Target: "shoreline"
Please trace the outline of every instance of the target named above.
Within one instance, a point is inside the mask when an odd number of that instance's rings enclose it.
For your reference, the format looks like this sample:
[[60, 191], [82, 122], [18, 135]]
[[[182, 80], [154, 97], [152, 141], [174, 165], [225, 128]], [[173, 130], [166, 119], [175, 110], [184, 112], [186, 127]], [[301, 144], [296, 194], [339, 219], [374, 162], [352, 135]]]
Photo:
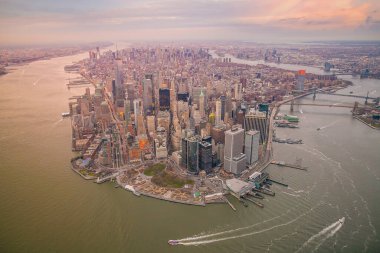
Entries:
[[355, 115], [353, 115], [353, 118], [357, 119], [359, 121], [375, 130], [380, 130], [380, 128], [375, 127], [366, 122], [359, 117]]

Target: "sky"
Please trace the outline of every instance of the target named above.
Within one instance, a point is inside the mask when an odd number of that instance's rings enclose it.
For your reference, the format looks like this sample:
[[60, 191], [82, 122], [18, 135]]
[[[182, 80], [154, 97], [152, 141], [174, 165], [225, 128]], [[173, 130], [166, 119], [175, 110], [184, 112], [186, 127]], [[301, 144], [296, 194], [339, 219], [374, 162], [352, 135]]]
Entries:
[[142, 41], [209, 40], [228, 40], [263, 42], [295, 42], [337, 40], [380, 40], [380, 0], [216, 0], [140, 0], [136, 1], [124, 0], [61, 0], [0, 0], [0, 45], [16, 45], [105, 41], [118, 41], [123, 40]]

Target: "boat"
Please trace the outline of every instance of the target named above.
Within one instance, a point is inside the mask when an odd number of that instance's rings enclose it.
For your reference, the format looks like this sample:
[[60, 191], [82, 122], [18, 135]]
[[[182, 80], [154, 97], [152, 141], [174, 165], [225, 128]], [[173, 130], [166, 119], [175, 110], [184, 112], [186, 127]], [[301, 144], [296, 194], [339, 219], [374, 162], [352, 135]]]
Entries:
[[317, 128], [318, 131], [322, 129], [321, 128]]
[[70, 115], [70, 113], [68, 112], [64, 112], [60, 115], [62, 115], [62, 117], [69, 117]]
[[169, 240], [168, 243], [170, 245], [178, 245], [179, 243], [179, 241], [177, 240]]
[[353, 94], [353, 91], [348, 92], [351, 94]]
[[291, 115], [285, 115], [284, 118], [286, 120], [289, 122], [294, 122], [292, 123], [296, 122], [299, 122], [299, 118], [297, 116]]
[[340, 224], [343, 224], [345, 220], [345, 217], [344, 217], [340, 219], [339, 220]]

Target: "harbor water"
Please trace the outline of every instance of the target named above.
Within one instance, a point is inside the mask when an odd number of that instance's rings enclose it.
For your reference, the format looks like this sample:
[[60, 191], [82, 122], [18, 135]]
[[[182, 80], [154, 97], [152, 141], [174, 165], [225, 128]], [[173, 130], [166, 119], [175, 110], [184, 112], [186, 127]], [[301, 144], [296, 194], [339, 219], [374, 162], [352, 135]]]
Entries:
[[[88, 55], [82, 54], [35, 62], [14, 68], [11, 73], [0, 77], [0, 202], [0, 252], [219, 252], [380, 252], [380, 244], [380, 131], [372, 129], [352, 117], [349, 108], [295, 106], [293, 114], [300, 118], [299, 129], [277, 128], [276, 133], [279, 138], [301, 138], [304, 144], [298, 145], [274, 143], [274, 159], [291, 163], [302, 158], [302, 165], [308, 167], [307, 172], [270, 164], [267, 170], [274, 180], [288, 184], [288, 188], [273, 184], [271, 189], [277, 193], [275, 197], [266, 196], [262, 202], [266, 207], [261, 208], [249, 203], [249, 207], [245, 207], [233, 198], [228, 198], [238, 208], [235, 213], [228, 205], [218, 204], [201, 207], [176, 204], [145, 197], [138, 197], [109, 183], [100, 185], [84, 180], [71, 170], [69, 161], [74, 155], [71, 151], [71, 135], [70, 118], [61, 119], [61, 112], [68, 111], [69, 97], [82, 94], [83, 89], [67, 89], [66, 84], [70, 75], [64, 72], [63, 67]], [[350, 90], [357, 94], [366, 94], [368, 90], [374, 96], [380, 96], [380, 80], [350, 78], [354, 85], [338, 92], [349, 94]], [[317, 102], [331, 103], [354, 102], [352, 98], [317, 95]], [[179, 240], [179, 245], [171, 246], [167, 243], [169, 239]], [[281, 113], [289, 113], [289, 106], [282, 106]], [[312, 97], [305, 97], [301, 101], [313, 102]]]

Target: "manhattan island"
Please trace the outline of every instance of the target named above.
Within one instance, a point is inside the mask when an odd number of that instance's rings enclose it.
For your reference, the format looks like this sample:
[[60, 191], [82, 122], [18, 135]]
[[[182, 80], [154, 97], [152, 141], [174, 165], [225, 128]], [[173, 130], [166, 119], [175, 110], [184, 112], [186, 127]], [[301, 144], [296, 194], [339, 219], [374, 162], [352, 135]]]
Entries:
[[[88, 87], [84, 96], [73, 97], [69, 105], [72, 124], [72, 150], [81, 153], [71, 161], [72, 169], [85, 178], [100, 183], [115, 179], [120, 186], [136, 195], [143, 195], [174, 202], [204, 206], [205, 204], [227, 202], [225, 195], [231, 193], [238, 198], [247, 196], [263, 198], [258, 192], [272, 194], [270, 190], [262, 186], [269, 178], [267, 173], [262, 172], [272, 160], [274, 133], [275, 120], [282, 115], [277, 115], [279, 106], [300, 97], [309, 95], [316, 91], [333, 92], [351, 84], [332, 75], [316, 75], [299, 71], [290, 71], [263, 65], [250, 66], [245, 64], [232, 63], [231, 59], [217, 56], [214, 49], [200, 45], [172, 46], [137, 45], [123, 50], [107, 51], [101, 54], [99, 50], [90, 51], [88, 58], [76, 63], [79, 73], [95, 87], [92, 93]], [[285, 115], [280, 123], [297, 127], [291, 115]], [[254, 203], [262, 207], [255, 199]]]

